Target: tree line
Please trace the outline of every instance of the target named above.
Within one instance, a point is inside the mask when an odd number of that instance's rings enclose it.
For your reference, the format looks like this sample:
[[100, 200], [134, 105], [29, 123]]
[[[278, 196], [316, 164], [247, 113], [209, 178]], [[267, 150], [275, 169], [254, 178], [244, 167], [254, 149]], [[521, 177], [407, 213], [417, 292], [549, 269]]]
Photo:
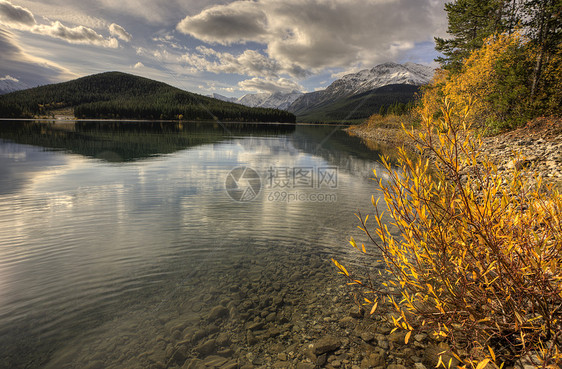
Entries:
[[449, 91], [471, 96], [487, 106], [479, 112], [488, 124], [499, 126], [513, 127], [529, 119], [542, 115], [557, 115], [561, 113], [562, 99], [562, 24], [561, 18], [562, 0], [459, 0], [445, 4], [448, 20], [448, 31], [450, 38], [436, 38], [436, 49], [444, 55], [437, 59], [448, 74], [439, 76], [441, 86], [453, 83], [456, 87]]

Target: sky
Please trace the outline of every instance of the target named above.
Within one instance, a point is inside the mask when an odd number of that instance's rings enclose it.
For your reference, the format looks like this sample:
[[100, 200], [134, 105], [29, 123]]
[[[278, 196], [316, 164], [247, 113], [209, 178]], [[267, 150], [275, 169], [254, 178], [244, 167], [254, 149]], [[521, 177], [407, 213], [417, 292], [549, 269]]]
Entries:
[[0, 0], [0, 79], [15, 81], [31, 86], [65, 81], [92, 74], [110, 71], [121, 71], [165, 82], [185, 90], [207, 95], [215, 93], [231, 97], [239, 97], [247, 93], [300, 91], [309, 92], [322, 89], [341, 76], [388, 62], [412, 62], [435, 66], [434, 36], [446, 36], [447, 21], [444, 6], [445, 0], [172, 0], [161, 1], [141, 0]]

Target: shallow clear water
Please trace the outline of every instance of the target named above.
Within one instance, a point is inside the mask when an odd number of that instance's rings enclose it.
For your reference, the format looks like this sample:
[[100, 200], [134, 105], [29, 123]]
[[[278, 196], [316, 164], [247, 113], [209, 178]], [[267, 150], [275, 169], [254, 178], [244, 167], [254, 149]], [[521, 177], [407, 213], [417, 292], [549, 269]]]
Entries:
[[[96, 123], [64, 124], [0, 121], [0, 368], [83, 367], [94, 361], [105, 367], [128, 367], [134, 354], [144, 361], [143, 348], [152, 344], [147, 336], [166, 335], [170, 330], [154, 328], [157, 323], [167, 328], [166, 318], [196, 322], [200, 314], [231, 291], [238, 291], [241, 280], [264, 280], [271, 269], [271, 284], [282, 284], [289, 293], [303, 273], [320, 284], [337, 273], [328, 260], [332, 257], [353, 260], [347, 241], [357, 225], [353, 212], [369, 211], [370, 197], [375, 190], [371, 170], [378, 166], [379, 153], [366, 148], [359, 140], [327, 126], [222, 125], [210, 123], [188, 124], [156, 123]], [[237, 167], [252, 168], [259, 177], [248, 177], [248, 172], [230, 172]], [[102, 344], [118, 332], [124, 343]], [[233, 186], [232, 177], [241, 190], [252, 190], [244, 195]], [[316, 274], [309, 272], [314, 266], [323, 271]], [[128, 352], [120, 352], [121, 345], [129, 345]], [[180, 327], [190, 331], [187, 322]]]

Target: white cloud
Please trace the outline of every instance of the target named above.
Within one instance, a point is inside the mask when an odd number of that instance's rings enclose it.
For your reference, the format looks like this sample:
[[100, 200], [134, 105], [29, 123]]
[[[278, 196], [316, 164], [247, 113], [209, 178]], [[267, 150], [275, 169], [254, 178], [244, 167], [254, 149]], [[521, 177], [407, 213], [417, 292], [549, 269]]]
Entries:
[[[209, 6], [209, 0], [168, 0], [164, 1], [144, 0], [82, 0], [73, 4], [76, 8], [87, 7], [94, 9], [98, 9], [101, 7], [108, 11], [107, 14], [125, 14], [131, 16], [140, 21], [145, 25], [147, 24], [164, 26], [168, 27], [171, 22], [175, 22], [178, 18], [178, 14], [189, 14], [192, 12], [199, 12], [203, 9]], [[66, 3], [69, 1], [60, 0]]]
[[297, 83], [289, 79], [283, 78], [260, 78], [254, 77], [254, 78], [242, 81], [237, 84], [243, 90], [249, 91], [264, 92], [291, 92], [295, 90], [302, 91], [304, 88]]
[[13, 4], [5, 0], [0, 0], [0, 19], [5, 24], [14, 28], [27, 27], [35, 25], [36, 21], [33, 14], [27, 9]]
[[144, 64], [141, 62], [137, 62], [134, 66], [133, 64], [133, 69], [139, 69], [144, 67]]
[[34, 15], [28, 9], [14, 5], [8, 1], [4, 0], [0, 0], [0, 18], [9, 27], [34, 33], [64, 40], [70, 43], [79, 44], [87, 44], [111, 48], [118, 48], [118, 41], [114, 38], [106, 38], [90, 28], [82, 26], [70, 27], [64, 25], [59, 21], [54, 21], [49, 24], [38, 24], [35, 19]]
[[70, 43], [79, 44], [87, 44], [111, 48], [117, 48], [119, 44], [116, 38], [105, 38], [92, 29], [82, 26], [77, 26], [72, 28], [64, 25], [58, 21], [54, 21], [49, 25], [36, 25], [30, 29], [31, 32], [64, 40]]
[[203, 71], [209, 71], [215, 73], [226, 73], [256, 76], [273, 76], [280, 70], [280, 66], [274, 61], [254, 50], [246, 50], [242, 53], [238, 55], [234, 55], [226, 52], [218, 52], [206, 47], [197, 47], [198, 54], [186, 54], [184, 60], [197, 69]]
[[385, 61], [395, 60], [415, 47], [416, 43], [432, 41], [433, 35], [441, 32], [445, 25], [443, 13], [444, 0], [364, 0], [360, 1], [348, 0], [262, 0], [250, 1], [238, 0], [226, 5], [212, 6], [198, 14], [186, 17], [176, 26], [179, 31], [209, 43], [228, 45], [234, 43], [256, 42], [266, 45], [268, 57], [286, 69], [290, 66], [295, 66], [303, 70], [319, 71], [325, 68], [347, 68], [351, 65], [370, 67]]
[[237, 55], [226, 52], [219, 52], [204, 46], [200, 46], [196, 48], [197, 53], [186, 53], [181, 57], [181, 61], [193, 69], [199, 71], [206, 71], [214, 73], [223, 73], [244, 75], [256, 77], [277, 77], [281, 74], [287, 74], [297, 77], [302, 77], [307, 74], [304, 70], [293, 65], [285, 66], [255, 50], [248, 49]]
[[259, 3], [251, 1], [236, 1], [227, 5], [216, 5], [209, 8], [194, 16], [189, 16], [183, 19], [177, 26], [178, 30], [183, 33], [190, 34], [199, 39], [213, 43], [230, 44], [235, 42], [258, 41], [266, 41], [264, 37], [267, 32], [267, 16]]
[[126, 31], [123, 27], [117, 24], [113, 23], [109, 26], [110, 35], [111, 35], [120, 39], [123, 41], [130, 42], [132, 39], [132, 35]]
[[161, 47], [168, 46], [174, 49], [181, 50], [187, 49], [187, 47], [183, 45], [177, 40], [175, 39], [174, 35], [173, 35], [169, 33], [165, 33], [159, 32], [156, 36], [152, 37], [152, 41], [157, 42]]
[[[210, 5], [210, 0], [168, 0], [164, 1], [144, 0], [81, 0], [77, 1], [61, 0], [9, 0], [31, 10], [39, 19], [39, 15], [58, 20], [64, 23], [84, 25], [96, 29], [107, 28], [110, 23], [127, 18], [135, 23], [127, 23], [127, 30], [135, 35], [147, 27], [156, 26], [169, 28], [172, 24], [175, 25], [182, 16], [198, 13]], [[211, 3], [225, 2], [230, 0], [215, 0]], [[112, 20], [108, 22], [103, 18]]]
[[16, 78], [9, 75], [4, 76], [6, 77], [0, 77], [0, 81], [12, 81], [17, 83], [18, 82], [20, 81]]
[[93, 11], [89, 11], [85, 5], [86, 0], [81, 1], [80, 3], [74, 4], [68, 1], [54, 0], [41, 0], [40, 2], [36, 0], [15, 0], [20, 6], [24, 7], [39, 18], [43, 18], [47, 20], [51, 19], [55, 19], [65, 23], [84, 26], [96, 29], [108, 28], [109, 23], [99, 17], [99, 12]]

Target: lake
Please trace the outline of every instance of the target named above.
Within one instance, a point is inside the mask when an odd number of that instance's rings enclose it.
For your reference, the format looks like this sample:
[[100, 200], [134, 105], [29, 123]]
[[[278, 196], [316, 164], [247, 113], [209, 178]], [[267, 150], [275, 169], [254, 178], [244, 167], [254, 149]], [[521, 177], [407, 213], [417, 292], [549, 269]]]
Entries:
[[245, 363], [265, 368], [284, 358], [290, 366], [303, 359], [301, 348], [330, 327], [332, 314], [343, 313], [352, 305], [351, 294], [329, 259], [334, 258], [352, 265], [362, 263], [348, 242], [350, 236], [358, 236], [355, 212], [371, 212], [370, 196], [377, 192], [371, 169], [380, 168], [379, 151], [367, 148], [361, 141], [331, 126], [295, 125], [145, 122], [58, 122], [0, 121], [0, 368], [84, 368], [187, 367], [191, 357], [219, 359], [216, 367], [238, 367]]

